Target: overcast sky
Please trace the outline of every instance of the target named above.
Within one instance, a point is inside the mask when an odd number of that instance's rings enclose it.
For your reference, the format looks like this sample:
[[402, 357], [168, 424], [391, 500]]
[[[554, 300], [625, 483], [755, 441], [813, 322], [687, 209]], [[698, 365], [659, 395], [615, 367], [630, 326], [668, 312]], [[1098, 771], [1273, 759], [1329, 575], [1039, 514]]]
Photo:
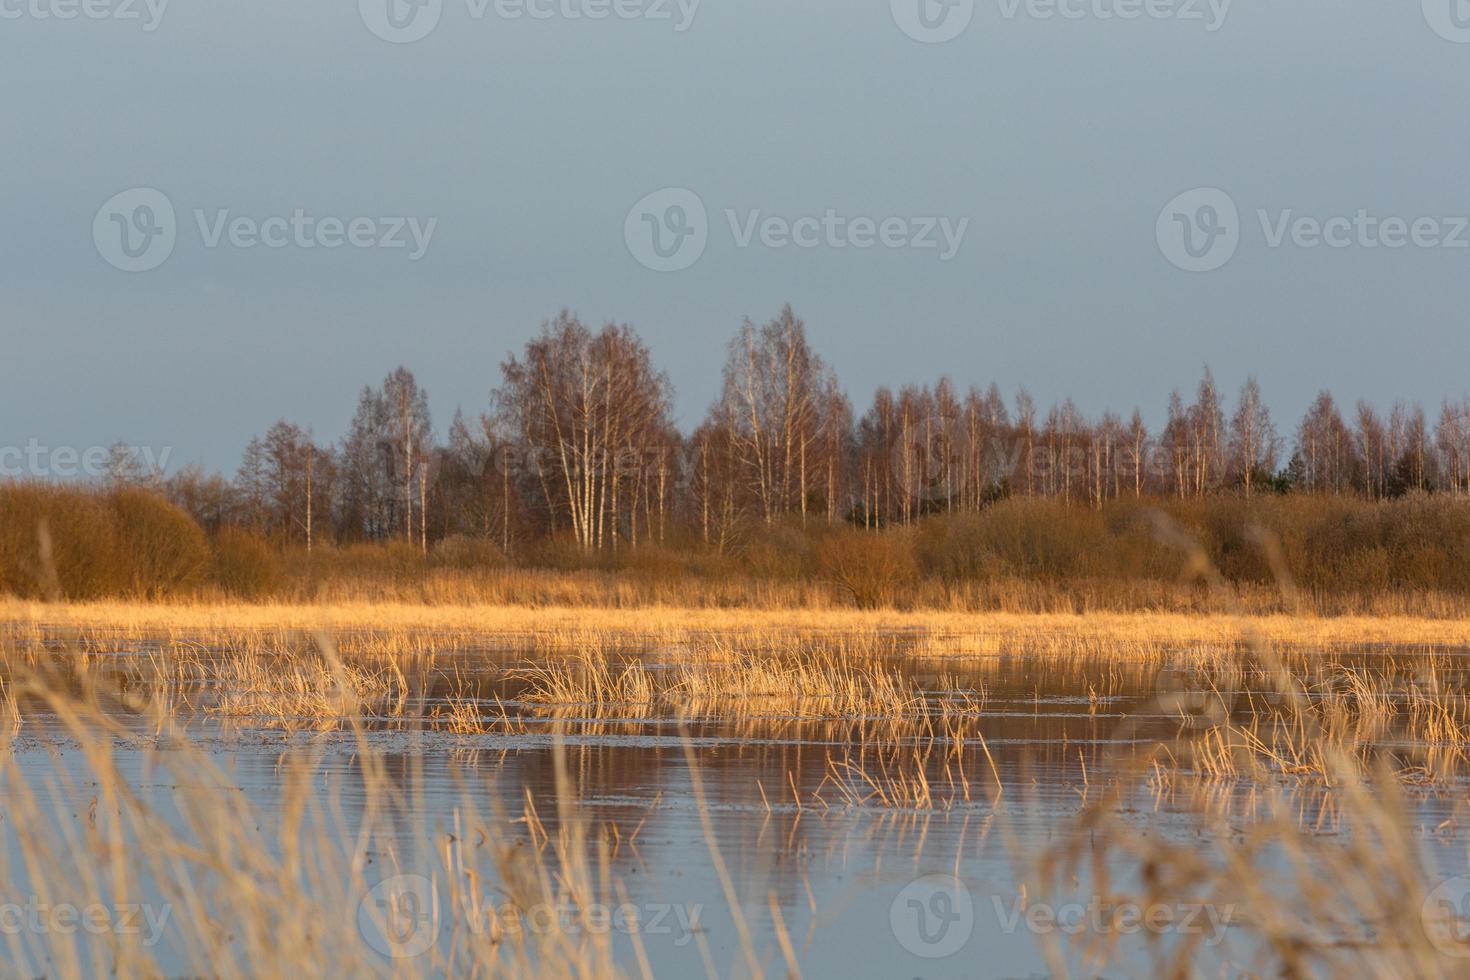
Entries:
[[[1236, 2], [1214, 0], [958, 0], [801, 0], [524, 0], [458, 0], [329, 0], [170, 0], [0, 0], [0, 327], [4, 333], [0, 445], [149, 445], [228, 473], [248, 438], [284, 416], [333, 439], [344, 431], [358, 390], [404, 362], [426, 385], [441, 433], [456, 406], [483, 411], [501, 361], [557, 309], [633, 323], [675, 382], [680, 423], [692, 427], [717, 391], [723, 347], [744, 317], [768, 318], [790, 301], [862, 411], [876, 386], [938, 379], [1026, 386], [1044, 403], [1070, 394], [1087, 413], [1139, 404], [1156, 420], [1173, 386], [1192, 386], [1206, 362], [1231, 392], [1253, 371], [1288, 429], [1321, 386], [1348, 402], [1466, 395], [1470, 237], [1456, 217], [1470, 215], [1470, 5], [1451, 0]], [[1324, 222], [1330, 247], [1300, 217]]]

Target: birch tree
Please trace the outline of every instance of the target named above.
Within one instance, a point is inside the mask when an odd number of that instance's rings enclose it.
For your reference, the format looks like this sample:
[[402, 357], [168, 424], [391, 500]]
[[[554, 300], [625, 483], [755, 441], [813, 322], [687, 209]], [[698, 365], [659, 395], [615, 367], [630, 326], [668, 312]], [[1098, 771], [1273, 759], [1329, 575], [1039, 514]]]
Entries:
[[522, 358], [511, 357], [502, 366], [503, 383], [494, 400], [505, 423], [526, 449], [553, 531], [563, 519], [583, 552], [617, 549], [631, 523], [631, 510], [636, 507], [640, 481], [647, 479], [648, 448], [673, 429], [671, 414], [672, 390], [667, 377], [653, 368], [649, 351], [629, 325], [608, 324], [596, 335], [565, 310], [526, 345]]

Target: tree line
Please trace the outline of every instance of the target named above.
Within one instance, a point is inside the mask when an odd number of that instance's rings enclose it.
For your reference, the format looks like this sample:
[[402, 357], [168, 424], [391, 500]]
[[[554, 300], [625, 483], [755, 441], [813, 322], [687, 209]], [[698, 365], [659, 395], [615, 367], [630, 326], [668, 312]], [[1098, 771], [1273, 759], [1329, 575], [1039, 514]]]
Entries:
[[587, 554], [693, 537], [720, 548], [734, 542], [743, 526], [793, 521], [874, 528], [911, 523], [928, 514], [976, 512], [1003, 498], [1042, 498], [1094, 509], [1123, 498], [1314, 493], [1381, 499], [1428, 493], [1470, 494], [1470, 399], [1444, 403], [1432, 425], [1422, 405], [1403, 401], [1385, 412], [1363, 401], [1346, 411], [1324, 390], [1291, 432], [1281, 433], [1254, 377], [1228, 403], [1207, 367], [1193, 391], [1172, 393], [1163, 429], [1151, 432], [1141, 411], [1088, 418], [1070, 399], [1043, 409], [1023, 388], [1007, 400], [997, 384], [960, 390], [952, 380], [880, 390], [859, 418], [829, 365], [810, 345], [804, 324], [789, 307], [764, 325], [746, 321], [727, 345], [720, 393], [695, 431], [681, 434], [673, 419], [673, 386], [632, 327], [612, 322], [594, 330], [567, 311], [544, 323], [521, 351], [506, 358], [486, 410], [473, 419], [458, 411], [441, 436], [431, 421], [426, 391], [403, 366], [361, 393], [345, 437], [334, 443], [319, 441], [310, 430], [282, 419], [250, 443], [233, 479], [191, 467], [153, 481], [206, 528], [242, 527], [291, 545], [403, 540], [424, 551], [440, 540], [462, 535], [495, 543], [508, 556], [534, 541], [563, 537]]

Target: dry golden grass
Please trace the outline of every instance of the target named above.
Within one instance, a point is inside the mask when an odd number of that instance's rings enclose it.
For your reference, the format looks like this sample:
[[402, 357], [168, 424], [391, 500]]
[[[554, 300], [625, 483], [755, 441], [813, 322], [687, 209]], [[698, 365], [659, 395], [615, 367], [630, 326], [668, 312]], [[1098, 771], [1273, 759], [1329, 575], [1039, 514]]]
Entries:
[[[202, 749], [163, 714], [154, 719], [165, 737], [156, 744], [120, 720], [115, 693], [85, 674], [66, 677], [22, 668], [9, 679], [15, 697], [0, 705], [0, 781], [5, 790], [7, 847], [0, 847], [0, 880], [27, 881], [35, 902], [124, 908], [143, 900], [145, 883], [167, 906], [167, 942], [153, 946], [143, 930], [110, 932], [103, 940], [72, 933], [6, 938], [10, 970], [73, 976], [148, 977], [181, 973], [224, 977], [295, 976], [501, 975], [515, 977], [617, 977], [610, 938], [578, 917], [595, 903], [616, 906], [624, 894], [610, 875], [607, 847], [592, 840], [578, 812], [558, 753], [557, 829], [548, 831], [532, 807], [513, 824], [462, 799], [448, 815], [461, 838], [434, 836], [425, 820], [406, 831], [398, 816], [407, 808], [427, 814], [414, 774], [390, 776], [383, 753], [358, 736], [359, 810], [351, 833], [344, 833], [340, 797], [321, 788], [310, 751], [287, 752], [278, 766], [281, 806], [270, 813], [257, 811]], [[430, 876], [445, 895], [437, 914], [442, 941], [410, 959], [380, 958], [364, 940], [358, 909], [375, 884], [400, 872]], [[53, 780], [37, 780], [19, 766], [13, 740], [22, 723], [19, 702], [42, 707], [60, 721], [82, 761]], [[179, 783], [164, 808], [139, 791], [119, 762], [118, 747], [132, 748]], [[362, 904], [384, 937], [405, 936], [404, 910], [368, 901]], [[537, 907], [568, 910], [528, 928], [517, 920]], [[66, 801], [83, 798], [94, 792], [91, 810], [78, 815]], [[364, 851], [377, 855], [371, 878], [361, 857]], [[494, 894], [478, 883], [497, 881]]]
[[[830, 788], [838, 802], [846, 806], [877, 806], [889, 809], [920, 810], [945, 809], [971, 801], [971, 783], [966, 772], [967, 734], [979, 742], [986, 757], [994, 765], [983, 739], [952, 719], [947, 719], [941, 733], [923, 740], [913, 748], [892, 747], [881, 743], [875, 746], [861, 745], [856, 753], [840, 759], [828, 758], [828, 775], [815, 795], [825, 804], [830, 798], [823, 792]], [[928, 775], [932, 767], [940, 773], [933, 782]]]
[[314, 657], [274, 657], [248, 654], [195, 661], [191, 680], [213, 695], [207, 709], [214, 713], [287, 728], [302, 726], [329, 727], [369, 714], [403, 715], [408, 689], [407, 678], [391, 663], [366, 666], [342, 663], [335, 655]]
[[[285, 803], [279, 818], [254, 812], [178, 726], [167, 698], [130, 699], [129, 710], [149, 713], [163, 739], [155, 743], [116, 721], [102, 677], [82, 650], [53, 649], [43, 658], [7, 642], [8, 679], [0, 706], [0, 784], [7, 796], [7, 826], [32, 877], [46, 880], [41, 898], [74, 901], [63, 880], [104, 902], [121, 901], [142, 877], [162, 878], [173, 901], [187, 968], [216, 975], [392, 975], [400, 971], [370, 957], [339, 909], [352, 908], [369, 883], [353, 859], [359, 845], [382, 849], [390, 868], [402, 867], [400, 814], [423, 804], [385, 773], [384, 750], [361, 738], [362, 695], [392, 700], [401, 686], [374, 646], [361, 664], [322, 639], [271, 660], [249, 652], [212, 675], [180, 640], [177, 656], [149, 661], [155, 675], [224, 681], [257, 691], [266, 715], [315, 706], [359, 733], [366, 813], [362, 835], [343, 840], [333, 807], [313, 790], [311, 752], [287, 752], [280, 767]], [[1268, 671], [1284, 703], [1274, 709], [1249, 704], [1258, 745], [1231, 746], [1226, 755], [1255, 758], [1219, 775], [1237, 778], [1321, 773], [1332, 788], [1340, 820], [1355, 827], [1348, 840], [1325, 841], [1289, 807], [1268, 801], [1241, 826], [1202, 806], [1191, 816], [1202, 836], [1141, 835], [1123, 800], [1135, 777], [1140, 786], [1159, 769], [1121, 760], [1117, 775], [1082, 792], [1083, 812], [1039, 858], [1035, 894], [1071, 882], [1102, 853], [1143, 870], [1141, 895], [1104, 882], [1110, 900], [1157, 904], [1204, 901], [1251, 910], [1243, 925], [1276, 971], [1299, 974], [1348, 969], [1370, 976], [1435, 976], [1453, 973], [1418, 919], [1429, 886], [1395, 782], [1361, 746], [1400, 724], [1433, 736], [1462, 718], [1436, 678], [1436, 665], [1395, 664], [1381, 675], [1326, 662], [1315, 675], [1261, 647], [1235, 661], [1213, 654], [1203, 660], [1212, 685], [1199, 693], [1205, 706], [1252, 671]], [[805, 812], [866, 806], [921, 813], [981, 801], [1003, 822], [1010, 812], [992, 763], [979, 768], [993, 777], [971, 787], [965, 755], [986, 752], [983, 741], [941, 713], [939, 723], [908, 718], [914, 692], [879, 662], [894, 645], [876, 633], [843, 639], [813, 638], [786, 656], [752, 659], [759, 638], [746, 634], [696, 636], [689, 647], [666, 650], [668, 665], [619, 664], [623, 641], [602, 636], [574, 664], [598, 674], [591, 682], [568, 671], [541, 675], [556, 698], [595, 695], [690, 704], [702, 696], [730, 706], [765, 697], [779, 705], [872, 711], [874, 702], [903, 710], [896, 728], [829, 760], [828, 778]], [[517, 910], [552, 902], [578, 909], [618, 899], [608, 867], [613, 842], [594, 840], [577, 811], [574, 791], [562, 785], [555, 830], [529, 805], [515, 827], [466, 803], [453, 809], [451, 838], [419, 841], [451, 894], [444, 913], [452, 944], [408, 965], [413, 971], [585, 977], [616, 976], [612, 948], [591, 929], [533, 933], [516, 926]], [[61, 719], [85, 760], [85, 779], [98, 787], [100, 820], [95, 826], [57, 812], [9, 751], [26, 705], [38, 704]], [[168, 769], [187, 786], [184, 823], [162, 814], [135, 793], [115, 758], [118, 741], [149, 754], [166, 748]], [[130, 977], [163, 973], [151, 950], [133, 945], [108, 951], [107, 971]], [[1227, 726], [1205, 709], [1174, 746], [1182, 760], [1195, 742], [1202, 758]], [[75, 947], [51, 951], [60, 974], [101, 972]], [[449, 725], [472, 733], [484, 722], [468, 699], [451, 699]], [[1188, 944], [1158, 966], [1158, 976], [1189, 976]], [[1086, 667], [1065, 642], [1050, 666], [1072, 672]], [[954, 695], [955, 715], [983, 712], [982, 695]], [[1161, 703], [1193, 710], [1197, 701], [1183, 695], [1161, 695]], [[493, 879], [509, 900], [489, 904], [484, 883]], [[229, 933], [219, 926], [219, 907], [239, 918]], [[541, 650], [565, 652], [549, 632]], [[1367, 937], [1363, 922], [1390, 940]], [[568, 630], [574, 645], [590, 638]]]
[[597, 655], [584, 655], [572, 660], [523, 668], [516, 675], [530, 684], [521, 697], [534, 704], [581, 707], [599, 716], [645, 713], [659, 707], [681, 714], [726, 716], [756, 713], [782, 713], [811, 718], [856, 719], [914, 714], [924, 705], [921, 693], [900, 673], [870, 658], [854, 658], [830, 651], [795, 654], [773, 651], [763, 654], [725, 652], [723, 656], [662, 666], [637, 660], [617, 665]]
[[1197, 738], [1180, 747], [1170, 762], [1190, 765], [1208, 778], [1270, 780], [1277, 777], [1332, 783], [1335, 767], [1355, 763], [1359, 779], [1383, 773], [1407, 782], [1447, 782], [1461, 777], [1470, 767], [1470, 699], [1445, 678], [1453, 665], [1446, 659], [1432, 654], [1407, 661], [1387, 654], [1370, 666], [1294, 662], [1282, 657], [1273, 683], [1290, 686], [1275, 698], [1252, 697], [1238, 704], [1239, 694], [1211, 688], [1206, 696], [1217, 703], [1216, 715]]
[[577, 707], [596, 717], [613, 717], [646, 714], [666, 692], [655, 680], [653, 673], [643, 663], [633, 662], [617, 666], [596, 655], [583, 655], [573, 660], [542, 666], [530, 666], [520, 670], [513, 676], [528, 683], [528, 688], [520, 697], [529, 703], [558, 707]]
[[[1434, 883], [1423, 863], [1420, 841], [1390, 755], [1359, 742], [1358, 735], [1381, 728], [1398, 708], [1390, 686], [1378, 676], [1328, 672], [1330, 689], [1313, 688], [1322, 665], [1284, 656], [1269, 639], [1246, 630], [1240, 652], [1223, 672], [1224, 683], [1161, 695], [1159, 705], [1199, 709], [1184, 717], [1178, 737], [1141, 754], [1110, 753], [1111, 782], [1085, 799], [1082, 811], [1063, 836], [1037, 854], [1032, 884], [1039, 896], [1089, 877], [1111, 903], [1131, 902], [1146, 907], [1182, 901], [1243, 911], [1241, 924], [1258, 946], [1251, 958], [1265, 975], [1297, 976], [1435, 977], [1461, 975], [1463, 957], [1470, 954], [1455, 918], [1459, 910], [1432, 903]], [[1330, 787], [1333, 817], [1347, 834], [1325, 835], [1271, 781], [1263, 784], [1266, 801], [1240, 820], [1230, 807], [1195, 806], [1186, 813], [1188, 834], [1141, 834], [1125, 802], [1175, 782], [1160, 758], [1216, 761], [1222, 775], [1307, 775]], [[1162, 520], [1159, 532], [1189, 555], [1193, 572], [1225, 604], [1232, 602], [1233, 590], [1188, 536]], [[1176, 979], [1193, 976], [1198, 937], [1189, 937], [1173, 950], [1158, 948], [1152, 974]], [[1267, 706], [1248, 705], [1250, 721], [1243, 727], [1231, 702], [1232, 680], [1253, 671], [1265, 678]], [[1106, 962], [1117, 937], [1089, 937], [1089, 963]], [[1107, 875], [1111, 865], [1139, 869], [1137, 881], [1126, 884]], [[1064, 968], [1057, 945], [1042, 944], [1052, 969]], [[1410, 724], [1425, 715], [1409, 706]], [[1429, 732], [1436, 722], [1420, 720], [1421, 731]], [[1436, 706], [1450, 703], [1431, 690]]]
[[118, 602], [43, 604], [0, 600], [0, 627], [22, 635], [57, 627], [81, 631], [83, 641], [113, 642], [157, 638], [203, 643], [268, 645], [298, 634], [331, 633], [343, 650], [390, 655], [538, 643], [561, 648], [632, 642], [678, 647], [713, 634], [762, 643], [823, 633], [861, 637], [920, 636], [931, 654], [1060, 653], [1155, 656], [1198, 645], [1235, 649], [1244, 633], [1268, 644], [1329, 650], [1380, 644], [1470, 647], [1470, 619], [1197, 615], [1166, 613], [1039, 614], [829, 609], [588, 608], [382, 604], [264, 605], [221, 603], [170, 605]]

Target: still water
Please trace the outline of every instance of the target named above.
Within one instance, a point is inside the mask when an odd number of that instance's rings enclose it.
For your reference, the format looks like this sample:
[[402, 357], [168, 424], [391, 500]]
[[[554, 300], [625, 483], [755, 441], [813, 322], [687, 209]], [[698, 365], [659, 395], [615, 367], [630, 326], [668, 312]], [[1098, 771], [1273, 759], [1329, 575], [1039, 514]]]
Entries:
[[[1314, 841], [1348, 843], [1354, 830], [1333, 790], [1311, 779], [1223, 779], [1206, 783], [1119, 774], [1191, 725], [1168, 692], [1192, 687], [1190, 667], [992, 657], [982, 660], [904, 658], [898, 666], [938, 699], [956, 688], [984, 695], [949, 736], [935, 740], [932, 728], [875, 719], [816, 721], [756, 707], [738, 719], [701, 717], [594, 718], [574, 708], [548, 712], [517, 700], [523, 682], [505, 672], [527, 654], [501, 651], [442, 658], [418, 680], [412, 721], [368, 717], [362, 730], [283, 730], [279, 722], [222, 721], [206, 711], [212, 692], [200, 692], [187, 736], [219, 769], [214, 776], [172, 765], [168, 740], [136, 723], [138, 742], [117, 739], [114, 758], [131, 789], [183, 823], [181, 797], [211, 793], [252, 814], [267, 842], [289, 805], [282, 771], [306, 758], [314, 795], [345, 838], [370, 806], [361, 760], [377, 758], [396, 794], [385, 825], [364, 852], [363, 883], [340, 896], [370, 954], [407, 973], [442, 972], [458, 941], [447, 910], [453, 901], [441, 843], [462, 838], [461, 812], [494, 813], [508, 846], [534, 851], [574, 819], [607, 849], [594, 863], [618, 884], [589, 910], [551, 903], [521, 911], [520, 928], [605, 933], [625, 973], [676, 977], [787, 974], [793, 961], [805, 977], [906, 977], [1151, 976], [1180, 954], [1193, 975], [1247, 976], [1264, 966], [1257, 909], [1219, 894], [1176, 893], [1148, 899], [1147, 871], [1080, 822], [1090, 806], [1103, 806], [1115, 831], [1193, 849], [1205, 862], [1216, 860], [1221, 840], [1273, 808], [1289, 810]], [[32, 717], [14, 744], [19, 773], [57, 808], [58, 820], [95, 820], [96, 777], [59, 718]], [[1405, 799], [1430, 878], [1466, 874], [1465, 781], [1451, 778], [1408, 788]], [[189, 944], [146, 879], [139, 883], [137, 923], [165, 971]], [[11, 934], [2, 908], [0, 927], [9, 940], [11, 974], [38, 975], [56, 970], [53, 943], [92, 943], [83, 930], [71, 936]], [[482, 731], [458, 734], [444, 723], [447, 692], [473, 677]], [[1271, 701], [1271, 691], [1244, 681], [1238, 690], [1209, 688], [1232, 715]], [[7, 832], [9, 893], [23, 916], [32, 875]], [[475, 900], [498, 915], [511, 900], [493, 870], [474, 880]], [[886, 773], [927, 779], [928, 800], [891, 799]], [[1072, 860], [1043, 871], [1040, 856], [1071, 843]], [[1343, 944], [1376, 940], [1369, 922]]]

